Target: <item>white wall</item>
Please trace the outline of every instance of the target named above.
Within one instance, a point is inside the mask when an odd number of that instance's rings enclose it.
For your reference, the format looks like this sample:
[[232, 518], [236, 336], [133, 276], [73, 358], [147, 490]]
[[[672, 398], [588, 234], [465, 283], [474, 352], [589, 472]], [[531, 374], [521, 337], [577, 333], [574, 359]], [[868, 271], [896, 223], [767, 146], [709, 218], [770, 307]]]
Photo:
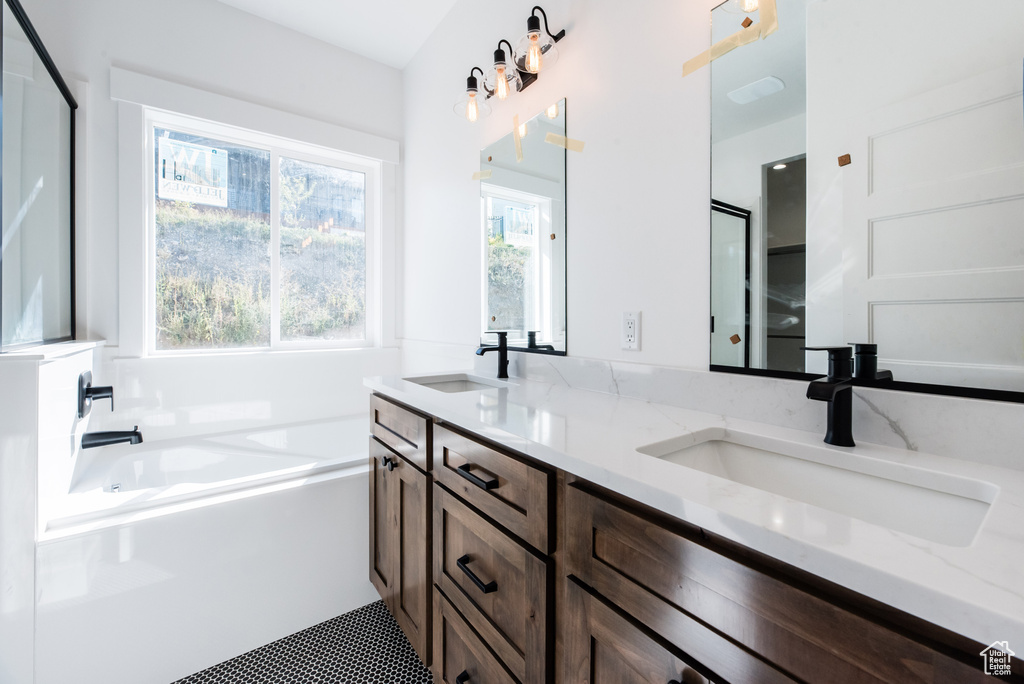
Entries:
[[32, 682], [34, 650], [35, 600], [34, 565], [35, 561], [36, 463], [37, 437], [36, 425], [37, 393], [37, 366], [36, 362], [6, 356], [0, 360], [0, 444], [0, 682]]
[[[417, 356], [438, 342], [476, 347], [481, 302], [479, 288], [465, 286], [480, 281], [479, 183], [471, 180], [481, 149], [511, 130], [513, 114], [527, 120], [561, 97], [567, 97], [567, 134], [586, 143], [585, 152], [568, 156], [568, 348], [569, 355], [706, 369], [708, 359], [709, 123], [707, 70], [682, 79], [682, 63], [708, 46], [710, 1], [651, 0], [626, 6], [610, 0], [558, 0], [544, 4], [554, 32], [566, 28], [558, 62], [528, 89], [504, 103], [493, 102], [493, 115], [473, 126], [451, 112], [472, 66], [486, 66], [499, 38], [518, 39], [534, 3], [521, 0], [460, 0], [405, 70], [405, 218], [404, 227], [403, 348]], [[622, 310], [643, 310], [642, 351], [629, 353], [618, 348]]]

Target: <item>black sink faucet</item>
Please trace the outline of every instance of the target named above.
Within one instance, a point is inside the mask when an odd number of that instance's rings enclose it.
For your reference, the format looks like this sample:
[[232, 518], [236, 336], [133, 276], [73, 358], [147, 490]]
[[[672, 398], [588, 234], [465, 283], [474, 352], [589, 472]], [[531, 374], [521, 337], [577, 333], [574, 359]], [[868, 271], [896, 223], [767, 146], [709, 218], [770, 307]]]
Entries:
[[498, 351], [498, 364], [497, 379], [508, 379], [508, 366], [509, 362], [508, 358], [507, 331], [486, 331], [498, 335], [498, 345], [493, 347], [489, 346], [481, 346], [476, 350], [476, 354], [482, 356], [487, 352], [494, 351]]
[[129, 443], [135, 445], [143, 442], [143, 437], [136, 424], [132, 431], [104, 431], [82, 434], [81, 448], [84, 449], [110, 445], [120, 443]]
[[852, 437], [853, 359], [853, 350], [848, 347], [802, 347], [809, 351], [826, 351], [828, 355], [828, 374], [826, 378], [813, 381], [809, 383], [806, 395], [809, 399], [828, 402], [827, 429], [824, 440], [827, 444], [846, 447], [856, 446]]

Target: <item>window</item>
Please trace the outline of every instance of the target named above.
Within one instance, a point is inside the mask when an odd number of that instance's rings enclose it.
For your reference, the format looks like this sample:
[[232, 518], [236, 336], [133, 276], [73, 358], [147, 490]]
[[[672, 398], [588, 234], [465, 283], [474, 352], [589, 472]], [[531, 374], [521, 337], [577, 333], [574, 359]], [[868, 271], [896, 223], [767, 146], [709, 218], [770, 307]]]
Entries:
[[153, 175], [150, 197], [150, 352], [369, 346], [376, 343], [375, 289], [373, 283], [380, 163], [360, 157], [185, 117], [152, 113], [148, 126]]

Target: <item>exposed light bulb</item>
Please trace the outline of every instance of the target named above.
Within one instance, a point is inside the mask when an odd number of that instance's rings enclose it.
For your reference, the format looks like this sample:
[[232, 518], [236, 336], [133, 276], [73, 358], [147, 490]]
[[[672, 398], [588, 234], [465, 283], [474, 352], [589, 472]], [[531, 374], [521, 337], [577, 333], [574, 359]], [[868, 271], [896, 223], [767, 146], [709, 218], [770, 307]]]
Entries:
[[556, 119], [559, 114], [559, 109], [557, 103], [555, 103], [548, 107], [546, 111], [547, 117], [551, 119]]
[[743, 12], [747, 13], [751, 13], [758, 10], [759, 6], [759, 0], [739, 0], [740, 7]]
[[467, 95], [469, 95], [466, 107], [466, 117], [469, 122], [473, 123], [477, 121], [479, 117], [479, 111], [478, 104], [476, 100], [476, 93], [472, 92]]
[[530, 44], [527, 53], [525, 65], [528, 72], [534, 74], [539, 73], [542, 67], [542, 54], [539, 39], [539, 33], [533, 32], [529, 34]]
[[503, 64], [496, 67], [495, 94], [499, 100], [504, 100], [508, 98], [510, 91], [507, 79], [505, 74], [506, 68]]

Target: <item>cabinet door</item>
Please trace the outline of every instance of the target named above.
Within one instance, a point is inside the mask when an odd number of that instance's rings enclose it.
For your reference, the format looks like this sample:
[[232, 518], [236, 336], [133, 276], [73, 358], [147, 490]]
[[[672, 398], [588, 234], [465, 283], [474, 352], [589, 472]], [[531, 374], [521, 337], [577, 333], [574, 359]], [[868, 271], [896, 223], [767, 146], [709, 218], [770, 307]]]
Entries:
[[562, 681], [592, 684], [712, 684], [724, 681], [691, 659], [684, 661], [682, 653], [673, 652], [574, 580], [567, 582], [567, 615], [565, 673]]
[[431, 616], [430, 601], [431, 573], [430, 555], [431, 541], [431, 493], [429, 476], [416, 468], [372, 436], [370, 442], [369, 523], [370, 579], [425, 666], [430, 664]]
[[394, 614], [393, 585], [393, 575], [396, 567], [395, 558], [396, 550], [393, 531], [395, 524], [391, 513], [394, 509], [394, 492], [397, 477], [389, 476], [387, 465], [394, 454], [375, 438], [369, 437], [369, 459], [370, 463], [369, 484], [369, 572], [371, 581], [390, 611]]
[[425, 665], [430, 665], [431, 569], [430, 557], [431, 541], [431, 490], [429, 476], [415, 468], [401, 457], [397, 457], [396, 468], [388, 473], [394, 496], [394, 514], [395, 570], [393, 574], [393, 615]]

